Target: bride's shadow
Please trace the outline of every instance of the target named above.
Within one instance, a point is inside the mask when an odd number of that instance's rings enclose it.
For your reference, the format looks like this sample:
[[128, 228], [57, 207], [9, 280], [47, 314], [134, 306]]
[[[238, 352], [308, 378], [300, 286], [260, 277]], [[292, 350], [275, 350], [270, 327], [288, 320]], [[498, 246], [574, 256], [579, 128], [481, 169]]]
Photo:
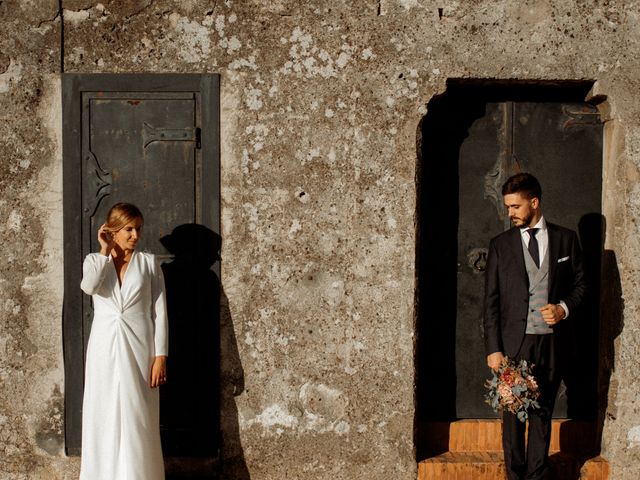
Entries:
[[219, 478], [224, 467], [222, 457], [229, 458], [234, 466], [233, 476], [224, 477], [245, 480], [249, 478], [239, 440], [237, 408], [233, 397], [244, 391], [244, 377], [227, 300], [219, 280], [219, 268], [221, 237], [206, 227], [196, 224], [184, 224], [175, 228], [172, 233], [161, 238], [160, 242], [174, 257], [162, 265], [167, 294], [167, 307], [169, 319], [169, 342], [168, 383], [161, 388], [161, 433], [168, 478]]

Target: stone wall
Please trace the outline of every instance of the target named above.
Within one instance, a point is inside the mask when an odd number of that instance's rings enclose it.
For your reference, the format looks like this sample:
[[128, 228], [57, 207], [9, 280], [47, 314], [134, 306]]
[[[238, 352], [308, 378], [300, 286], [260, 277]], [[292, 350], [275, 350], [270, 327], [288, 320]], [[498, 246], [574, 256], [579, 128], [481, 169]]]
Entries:
[[303, 1], [269, 0], [140, 0], [122, 1], [63, 0], [63, 16], [55, 0], [1, 0], [0, 5], [0, 133], [0, 243], [0, 478], [76, 478], [78, 461], [63, 456], [61, 307], [62, 261], [61, 116], [59, 72], [214, 72], [221, 74], [222, 281], [244, 374], [244, 390], [231, 399], [240, 442], [226, 445], [230, 479], [248, 470], [251, 479], [413, 479], [416, 475], [413, 439], [414, 393], [414, 301], [416, 132], [429, 100], [444, 90], [447, 77], [519, 80], [596, 80], [595, 93], [608, 97], [603, 211], [607, 218], [607, 249], [614, 252], [624, 300], [624, 328], [611, 347], [615, 353], [602, 453], [613, 465], [613, 478], [634, 479], [640, 477], [640, 381], [637, 376], [640, 245], [640, 83], [638, 1], [413, 0]]

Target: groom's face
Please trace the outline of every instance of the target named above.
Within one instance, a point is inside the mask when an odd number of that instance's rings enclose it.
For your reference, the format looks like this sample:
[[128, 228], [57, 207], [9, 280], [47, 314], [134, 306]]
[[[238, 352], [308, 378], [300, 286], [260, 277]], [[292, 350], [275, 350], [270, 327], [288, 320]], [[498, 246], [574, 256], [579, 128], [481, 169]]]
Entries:
[[539, 206], [539, 199], [536, 198], [528, 199], [520, 193], [509, 194], [504, 195], [504, 203], [509, 217], [514, 226], [519, 228], [526, 227], [533, 227], [532, 223], [536, 217], [536, 213]]

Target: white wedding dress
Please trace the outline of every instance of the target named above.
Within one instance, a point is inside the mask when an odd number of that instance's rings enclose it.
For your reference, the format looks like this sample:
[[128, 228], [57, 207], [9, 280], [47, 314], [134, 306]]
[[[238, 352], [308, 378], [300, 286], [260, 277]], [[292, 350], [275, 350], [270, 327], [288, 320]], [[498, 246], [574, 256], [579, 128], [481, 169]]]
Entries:
[[87, 351], [83, 406], [82, 451], [80, 480], [161, 480], [165, 479], [159, 428], [159, 391], [149, 386], [150, 372], [154, 356], [168, 354], [168, 335], [164, 281], [161, 269], [153, 254], [134, 252], [120, 287], [112, 259], [97, 253], [88, 254], [84, 262], [81, 289], [93, 298], [94, 316]]

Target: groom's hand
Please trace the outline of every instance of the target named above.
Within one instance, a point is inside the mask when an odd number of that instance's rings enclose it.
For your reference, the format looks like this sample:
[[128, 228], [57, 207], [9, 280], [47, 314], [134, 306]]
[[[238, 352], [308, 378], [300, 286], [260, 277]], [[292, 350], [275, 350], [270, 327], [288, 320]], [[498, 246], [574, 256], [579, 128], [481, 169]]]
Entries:
[[544, 320], [549, 326], [553, 326], [565, 318], [566, 314], [565, 310], [561, 305], [557, 304], [548, 304], [540, 308], [540, 312], [541, 312]]
[[497, 371], [499, 368], [504, 358], [504, 356], [502, 352], [495, 352], [487, 356], [487, 363], [489, 367], [495, 371]]

